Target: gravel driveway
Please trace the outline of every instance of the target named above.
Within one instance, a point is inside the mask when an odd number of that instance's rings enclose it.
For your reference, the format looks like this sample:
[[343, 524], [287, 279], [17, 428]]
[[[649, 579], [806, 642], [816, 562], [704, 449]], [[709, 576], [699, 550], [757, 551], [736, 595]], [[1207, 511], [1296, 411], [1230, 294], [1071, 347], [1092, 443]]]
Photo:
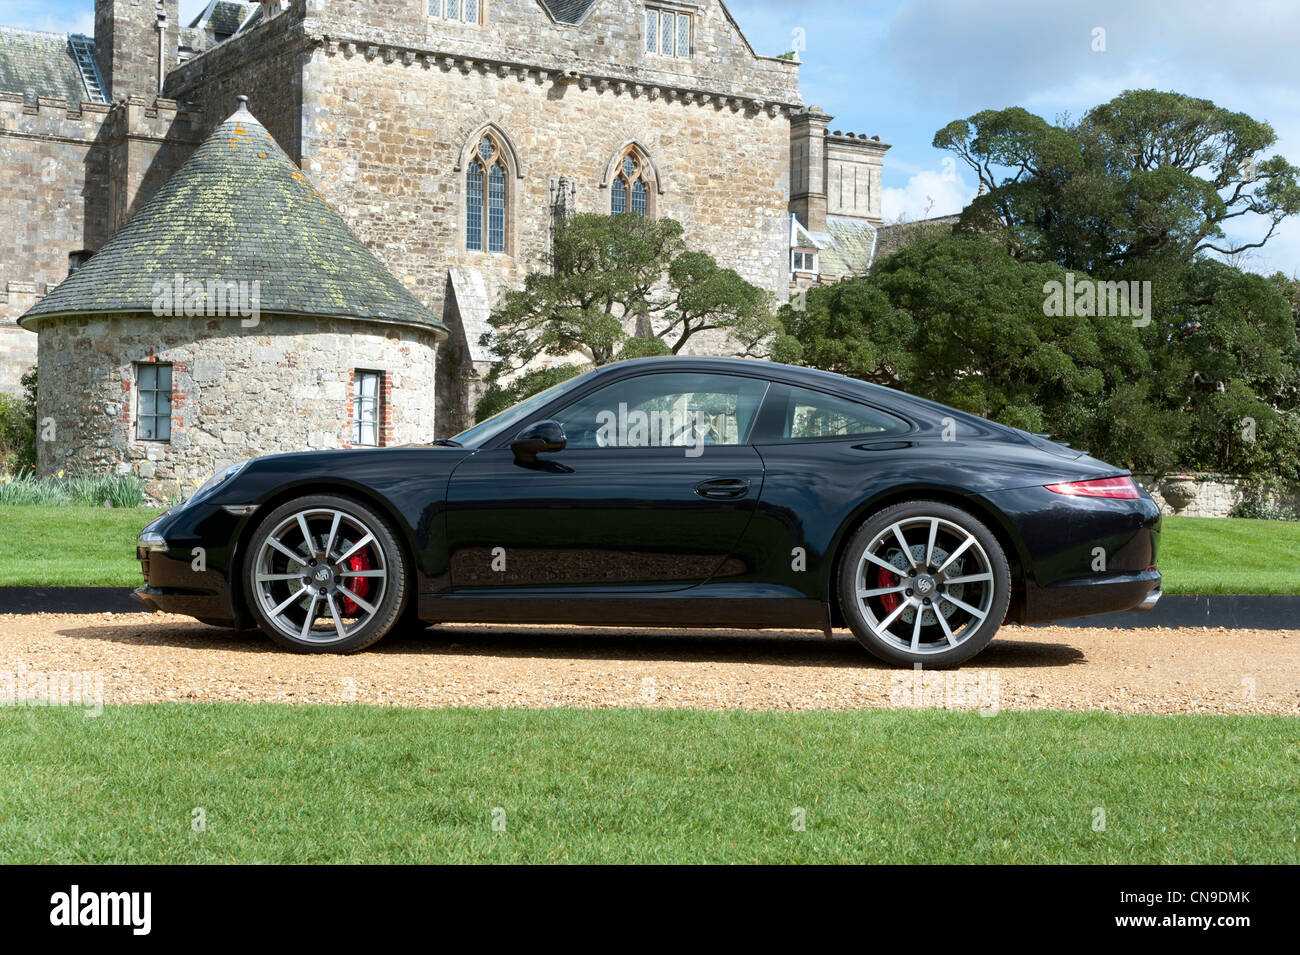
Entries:
[[104, 703], [202, 700], [423, 706], [643, 706], [797, 710], [922, 706], [980, 709], [1090, 709], [1139, 713], [1300, 713], [1300, 631], [1185, 629], [1104, 630], [1006, 627], [988, 649], [960, 671], [917, 673], [885, 667], [866, 654], [846, 631], [829, 640], [819, 635], [785, 631], [698, 631], [480, 625], [441, 626], [419, 636], [391, 638], [358, 656], [304, 656], [281, 652], [257, 633], [237, 634], [169, 614], [0, 615], [0, 688], [39, 673], [87, 673], [102, 681]]

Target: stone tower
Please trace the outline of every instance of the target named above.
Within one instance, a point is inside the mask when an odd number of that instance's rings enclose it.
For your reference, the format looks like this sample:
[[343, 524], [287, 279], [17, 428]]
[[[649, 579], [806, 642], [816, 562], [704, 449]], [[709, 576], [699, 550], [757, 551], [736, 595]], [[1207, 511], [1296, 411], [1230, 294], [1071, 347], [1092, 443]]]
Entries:
[[178, 60], [179, 26], [178, 0], [95, 0], [95, 53], [110, 98], [119, 99], [132, 94], [151, 96], [159, 93], [167, 71], [176, 66]]

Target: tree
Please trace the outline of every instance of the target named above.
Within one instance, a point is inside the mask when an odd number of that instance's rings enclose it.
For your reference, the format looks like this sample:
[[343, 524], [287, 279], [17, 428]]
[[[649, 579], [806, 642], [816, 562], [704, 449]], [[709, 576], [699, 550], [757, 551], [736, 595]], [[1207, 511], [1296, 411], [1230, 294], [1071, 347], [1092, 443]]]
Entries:
[[[1233, 255], [1265, 245], [1285, 217], [1300, 211], [1300, 171], [1279, 155], [1266, 155], [1277, 139], [1270, 125], [1208, 101], [1170, 92], [1130, 90], [1087, 112], [1078, 123], [1053, 125], [1021, 108], [983, 111], [938, 130], [932, 145], [952, 152], [974, 171], [987, 190], [964, 210], [959, 229], [995, 234], [1017, 259], [1061, 264], [1103, 278], [1171, 255], [1184, 263], [1200, 252]], [[1224, 226], [1262, 219], [1262, 235], [1253, 241], [1228, 242]]]
[[1300, 366], [1294, 311], [1274, 280], [1242, 273], [1222, 263], [1200, 259], [1184, 270], [1164, 274], [1152, 293], [1163, 301], [1156, 320], [1143, 327], [1123, 317], [1047, 315], [1043, 287], [1067, 274], [1060, 265], [1019, 261], [1000, 245], [981, 237], [956, 236], [912, 245], [883, 261], [871, 276], [808, 290], [803, 310], [789, 304], [779, 312], [786, 332], [773, 345], [773, 356], [891, 386], [1015, 426], [1052, 435], [1097, 456], [1143, 473], [1195, 468], [1300, 480], [1300, 403], [1295, 394]]
[[21, 376], [20, 381], [24, 393], [20, 399], [0, 392], [0, 471], [8, 473], [36, 468], [36, 437], [37, 429], [36, 398], [37, 378], [36, 369], [32, 368]]
[[528, 274], [522, 289], [505, 291], [489, 322], [493, 329], [482, 338], [498, 357], [487, 379], [493, 407], [508, 394], [523, 398], [541, 389], [545, 376], [524, 375], [508, 386], [501, 384], [547, 358], [572, 362], [574, 355], [597, 367], [622, 358], [678, 353], [700, 332], [720, 332], [730, 341], [736, 354], [753, 355], [779, 330], [767, 294], [703, 252], [686, 248], [681, 224], [669, 218], [654, 219], [630, 213], [612, 216], [582, 213], [562, 219], [555, 228], [550, 270]]

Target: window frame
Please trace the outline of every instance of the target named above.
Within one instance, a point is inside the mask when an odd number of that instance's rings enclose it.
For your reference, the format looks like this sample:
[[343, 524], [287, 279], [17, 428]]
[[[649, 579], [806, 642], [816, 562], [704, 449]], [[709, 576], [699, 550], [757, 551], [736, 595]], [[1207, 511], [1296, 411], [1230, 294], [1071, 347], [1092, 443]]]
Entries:
[[[624, 385], [630, 382], [658, 375], [691, 375], [733, 379], [757, 383], [761, 388], [753, 415], [744, 435], [738, 435], [737, 443], [708, 445], [704, 447], [723, 448], [754, 446], [753, 437], [761, 420], [766, 400], [774, 382], [758, 376], [707, 369], [690, 369], [664, 368], [629, 375], [604, 383], [573, 397], [563, 405], [548, 409], [546, 416], [537, 420], [558, 419], [568, 408], [585, 401], [602, 391]], [[606, 447], [571, 447], [575, 451], [653, 451], [662, 452], [667, 450], [680, 452], [685, 445], [648, 444]]]
[[[491, 128], [484, 130], [476, 137], [464, 166], [464, 183], [462, 227], [463, 235], [462, 247], [464, 251], [495, 255], [511, 255], [512, 164], [508, 161], [509, 151]], [[478, 213], [478, 246], [471, 245], [470, 217], [472, 208], [476, 208]], [[500, 210], [500, 248], [492, 248], [492, 241], [495, 231], [492, 225], [493, 212]], [[493, 169], [500, 169], [500, 199], [498, 204], [494, 196]], [[490, 160], [484, 160], [480, 150], [484, 141], [489, 143], [492, 149]], [[471, 193], [471, 179], [477, 177], [478, 189]], [[478, 197], [477, 206], [471, 206], [471, 195]]]
[[[893, 440], [917, 431], [917, 423], [895, 410], [883, 408], [872, 402], [813, 386], [774, 381], [768, 390], [751, 434], [751, 443], [757, 446], [837, 442], [859, 444], [879, 440]], [[786, 418], [790, 415], [790, 402], [797, 390], [817, 394], [855, 405], [897, 422], [897, 426], [883, 431], [868, 434], [789, 437], [784, 436]]]
[[[695, 51], [695, 12], [670, 4], [647, 3], [644, 8], [641, 49], [643, 54], [674, 59], [693, 59]], [[672, 17], [671, 51], [665, 52], [663, 48], [667, 36], [663, 29], [665, 19]], [[683, 19], [686, 23], [686, 49], [684, 53], [680, 47]], [[652, 40], [651, 16], [654, 16], [653, 41]]]
[[[349, 424], [350, 446], [357, 448], [384, 447], [384, 420], [383, 416], [384, 382], [385, 373], [381, 370], [357, 368], [352, 372], [352, 415]], [[362, 427], [365, 422], [362, 415], [363, 400], [373, 403], [371, 423], [375, 439], [373, 444], [361, 442]], [[375, 380], [375, 393], [373, 397], [362, 397], [362, 379], [371, 377]]]
[[[175, 364], [170, 362], [134, 362], [134, 393], [135, 407], [134, 440], [152, 443], [171, 443], [173, 430], [172, 417], [174, 412], [173, 403], [175, 392]], [[167, 422], [167, 437], [146, 437], [141, 434], [143, 419], [147, 417], [154, 421], [154, 431], [157, 432], [157, 421], [165, 419]], [[143, 376], [141, 372], [146, 369], [154, 370], [155, 386], [150, 389], [143, 388]], [[143, 410], [143, 401], [141, 396], [146, 393], [153, 394], [155, 411], [146, 414]], [[166, 393], [168, 401], [168, 411], [165, 416], [157, 412], [157, 396]], [[158, 373], [163, 368], [168, 369], [168, 386], [165, 393], [157, 385]]]
[[[613, 165], [613, 176], [606, 185], [610, 192], [608, 206], [610, 215], [635, 214], [650, 218], [658, 218], [655, 197], [657, 193], [657, 177], [647, 175], [653, 168], [644, 151], [635, 143], [631, 143], [622, 149]], [[641, 200], [645, 208], [639, 211], [634, 208], [635, 186], [639, 182], [643, 190]], [[630, 177], [623, 166], [630, 156], [636, 164], [636, 173]], [[614, 212], [615, 199], [621, 192], [624, 200], [623, 210]]]
[[[446, 23], [459, 23], [477, 26], [482, 26], [487, 22], [486, 11], [488, 0], [425, 0], [425, 8], [426, 16], [429, 20]], [[458, 15], [454, 17], [448, 16], [446, 11], [452, 2], [456, 4]], [[473, 20], [466, 17], [468, 2], [473, 2], [475, 8]]]

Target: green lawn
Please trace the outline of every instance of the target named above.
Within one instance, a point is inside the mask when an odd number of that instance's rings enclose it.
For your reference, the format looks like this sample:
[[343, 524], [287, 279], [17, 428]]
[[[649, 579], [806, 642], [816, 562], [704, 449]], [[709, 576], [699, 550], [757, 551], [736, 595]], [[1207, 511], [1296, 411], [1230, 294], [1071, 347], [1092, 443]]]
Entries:
[[0, 586], [108, 586], [137, 587], [142, 581], [139, 566], [135, 559], [135, 540], [141, 528], [162, 513], [158, 509], [69, 506], [2, 506], [0, 510]]
[[[0, 506], [0, 586], [137, 586], [141, 578], [133, 553], [137, 531], [161, 512], [150, 509]], [[1159, 562], [1167, 593], [1300, 593], [1300, 522], [1172, 517], [1165, 519]]]
[[1163, 523], [1158, 561], [1166, 592], [1210, 594], [1300, 594], [1300, 522], [1182, 517], [1166, 517]]
[[[107, 709], [98, 719], [72, 709], [0, 709], [0, 863], [307, 862], [859, 862], [1300, 863], [1300, 719], [1283, 717], [1137, 716], [1057, 712], [978, 714], [928, 711], [778, 713], [627, 710], [428, 710], [228, 704], [168, 704]], [[206, 829], [193, 832], [194, 810], [202, 808]], [[793, 828], [799, 809], [805, 811], [805, 831]]]

